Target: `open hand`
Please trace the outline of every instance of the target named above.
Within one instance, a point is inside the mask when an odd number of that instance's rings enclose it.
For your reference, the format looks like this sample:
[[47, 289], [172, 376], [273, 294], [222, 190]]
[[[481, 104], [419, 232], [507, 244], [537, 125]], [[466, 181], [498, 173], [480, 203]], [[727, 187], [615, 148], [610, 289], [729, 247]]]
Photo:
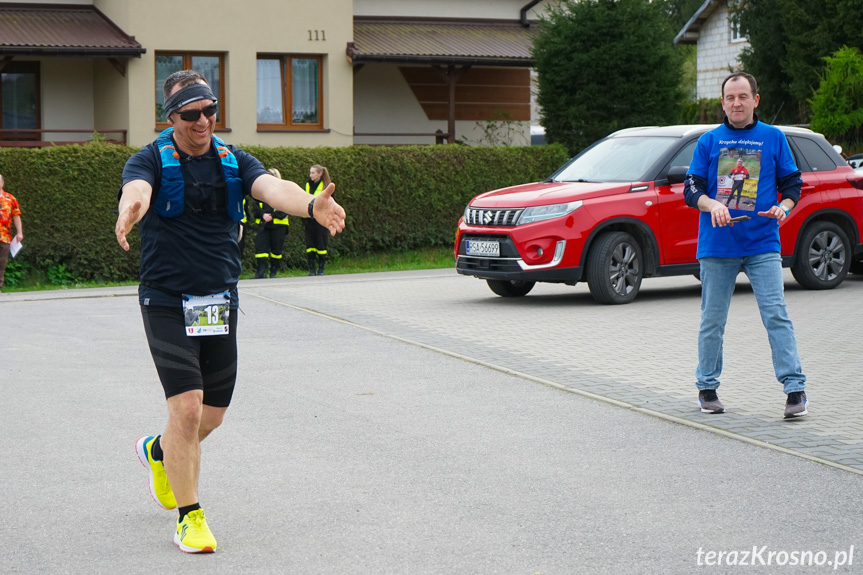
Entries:
[[758, 215], [761, 216], [768, 217], [780, 220], [780, 221], [784, 220], [787, 215], [784, 209], [777, 205], [773, 205], [770, 209], [766, 211], [758, 212]]
[[325, 227], [329, 229], [331, 235], [333, 236], [344, 229], [346, 215], [344, 209], [332, 198], [335, 188], [335, 184], [331, 183], [316, 197], [313, 209], [313, 214], [316, 221]]
[[131, 230], [135, 223], [140, 219], [139, 213], [143, 204], [139, 199], [130, 204], [128, 208], [119, 214], [115, 228], [115, 233], [118, 243], [125, 251], [129, 251], [130, 247], [126, 238], [126, 236]]

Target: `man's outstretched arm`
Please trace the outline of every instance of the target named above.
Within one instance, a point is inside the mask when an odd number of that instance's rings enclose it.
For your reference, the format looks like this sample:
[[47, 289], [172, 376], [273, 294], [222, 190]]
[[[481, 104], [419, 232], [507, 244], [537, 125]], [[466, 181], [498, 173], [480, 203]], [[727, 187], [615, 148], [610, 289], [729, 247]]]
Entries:
[[328, 229], [333, 236], [345, 228], [345, 211], [332, 197], [336, 184], [330, 183], [318, 196], [311, 196], [295, 183], [287, 180], [281, 180], [269, 174], [264, 174], [257, 178], [252, 185], [252, 197], [290, 215], [304, 217], [309, 217], [309, 208], [310, 202], [314, 201], [313, 210], [313, 215], [316, 221]]
[[134, 225], [139, 222], [149, 208], [152, 194], [152, 186], [144, 180], [133, 180], [124, 185], [122, 191], [118, 208], [118, 218], [115, 227], [115, 235], [120, 246], [127, 252], [130, 248], [126, 236], [130, 233]]

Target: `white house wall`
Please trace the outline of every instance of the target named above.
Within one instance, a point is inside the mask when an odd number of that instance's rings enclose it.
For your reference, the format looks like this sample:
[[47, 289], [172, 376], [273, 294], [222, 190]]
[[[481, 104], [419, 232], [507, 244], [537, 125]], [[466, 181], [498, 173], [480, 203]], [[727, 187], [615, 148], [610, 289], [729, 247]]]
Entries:
[[716, 10], [704, 24], [697, 46], [697, 98], [719, 98], [721, 94], [721, 85], [732, 69], [740, 69], [739, 55], [747, 44], [744, 40], [732, 42], [728, 16], [727, 6], [722, 2]]
[[[354, 130], [358, 133], [429, 133], [439, 129], [446, 133], [446, 122], [430, 122], [397, 67], [393, 65], [370, 64], [365, 66], [356, 73], [354, 79]], [[353, 142], [357, 144], [427, 144], [434, 143], [434, 137], [388, 137], [356, 136]]]
[[[40, 60], [41, 117], [42, 127], [47, 128], [78, 130], [83, 129], [91, 132], [94, 128], [93, 73], [93, 60], [86, 58], [51, 58]], [[42, 140], [53, 141], [86, 140], [90, 137], [87, 132], [74, 134], [45, 132], [42, 136]]]
[[[93, 66], [94, 114], [94, 127], [99, 130], [122, 129], [127, 129], [130, 114], [128, 81], [105, 59], [96, 59]], [[120, 134], [107, 132], [102, 135], [110, 139], [117, 139]], [[133, 114], [139, 116], [142, 114]]]

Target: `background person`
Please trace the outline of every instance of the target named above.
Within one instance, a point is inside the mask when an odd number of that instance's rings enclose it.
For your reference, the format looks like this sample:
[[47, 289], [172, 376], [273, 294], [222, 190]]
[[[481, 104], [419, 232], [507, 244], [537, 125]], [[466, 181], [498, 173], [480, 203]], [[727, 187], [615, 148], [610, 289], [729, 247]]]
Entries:
[[[312, 219], [304, 220], [306, 251], [309, 268], [309, 276], [324, 275], [325, 264], [327, 257], [327, 248], [329, 235], [324, 227]], [[307, 193], [317, 196], [332, 182], [327, 168], [319, 165], [313, 165], [309, 172], [309, 179], [305, 187]]]
[[[10, 249], [13, 239], [17, 239], [19, 243], [23, 241], [23, 231], [20, 208], [17, 199], [12, 195], [5, 191], [4, 187], [5, 183], [3, 176], [0, 174], [0, 293], [2, 289], [5, 279], [5, 273], [10, 253]], [[15, 228], [15, 235], [12, 234], [12, 229], [13, 223]]]
[[[345, 212], [332, 198], [333, 185], [311, 201], [297, 184], [270, 176], [257, 159], [213, 136], [218, 102], [202, 75], [190, 69], [171, 74], [164, 83], [165, 113], [172, 126], [131, 157], [124, 167], [115, 234], [122, 249], [130, 250], [126, 237], [138, 222], [141, 239], [139, 302], [147, 340], [167, 401], [168, 421], [162, 434], [139, 438], [136, 450], [148, 473], [150, 494], [164, 509], [179, 509], [172, 540], [183, 552], [214, 552], [217, 545], [199, 503], [198, 486], [202, 441], [221, 424], [232, 397], [237, 371], [237, 313], [239, 302], [237, 286], [241, 269], [237, 227], [242, 218], [242, 199], [248, 195], [287, 213], [317, 218], [333, 234], [343, 230]], [[196, 329], [187, 325], [184, 310], [199, 310], [198, 317], [214, 317], [213, 335], [194, 335]]]
[[[802, 372], [794, 330], [786, 309], [780, 249], [779, 224], [799, 200], [802, 180], [785, 136], [781, 131], [760, 121], [754, 111], [759, 102], [756, 79], [746, 73], [735, 73], [727, 77], [722, 86], [722, 106], [727, 116], [723, 124], [701, 136], [697, 143], [685, 184], [684, 193], [686, 204], [700, 210], [697, 257], [699, 261], [702, 286], [701, 322], [698, 337], [698, 364], [695, 378], [702, 413], [723, 413], [724, 407], [717, 395], [723, 363], [723, 336], [737, 275], [742, 270], [749, 278], [770, 343], [775, 374], [787, 396], [784, 417], [789, 418], [807, 415], [806, 378]], [[737, 148], [754, 149], [760, 165], [755, 202], [758, 217], [736, 223], [730, 222], [732, 214], [726, 205], [716, 199], [718, 184], [718, 160], [723, 153], [733, 152]]]
[[250, 230], [257, 229], [257, 226], [253, 223], [254, 215], [251, 206], [252, 202], [246, 197], [243, 198], [243, 217], [240, 223], [240, 227], [238, 245], [239, 245], [241, 261], [243, 260], [246, 241], [250, 234]]
[[[253, 210], [257, 231], [255, 243], [257, 269], [254, 279], [266, 278], [268, 262], [270, 271], [270, 278], [275, 278], [283, 256], [284, 245], [289, 229], [289, 222], [288, 215], [283, 211], [275, 210], [268, 204], [264, 202], [254, 202]], [[275, 168], [271, 168], [267, 172], [281, 180], [281, 173]]]

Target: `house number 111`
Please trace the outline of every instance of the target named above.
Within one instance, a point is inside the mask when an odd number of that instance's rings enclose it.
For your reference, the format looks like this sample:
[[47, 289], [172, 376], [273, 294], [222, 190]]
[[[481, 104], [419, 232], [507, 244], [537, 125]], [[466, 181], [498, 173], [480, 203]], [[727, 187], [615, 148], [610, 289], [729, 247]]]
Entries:
[[309, 34], [308, 41], [326, 41], [325, 30], [308, 30], [308, 36]]

